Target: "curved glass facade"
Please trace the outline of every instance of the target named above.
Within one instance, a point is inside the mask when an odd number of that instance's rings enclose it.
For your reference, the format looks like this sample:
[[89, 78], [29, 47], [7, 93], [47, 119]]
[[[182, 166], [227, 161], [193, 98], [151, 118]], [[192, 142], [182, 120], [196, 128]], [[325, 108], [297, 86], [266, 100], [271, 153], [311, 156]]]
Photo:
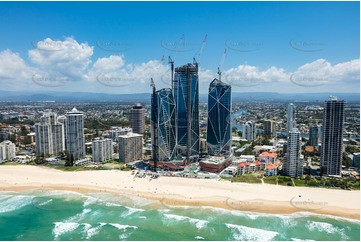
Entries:
[[207, 144], [208, 154], [213, 155], [230, 155], [231, 151], [231, 145], [232, 141], [231, 134], [232, 130], [231, 125], [231, 86], [225, 83], [218, 80], [219, 79], [214, 79], [211, 83], [209, 87], [208, 102], [208, 110], [207, 133]]
[[174, 88], [174, 96], [176, 104], [176, 115], [177, 151], [179, 155], [199, 156], [200, 145], [199, 112], [199, 93], [198, 70], [197, 64], [189, 64], [182, 66], [175, 69]]
[[166, 88], [159, 90], [152, 94], [151, 118], [152, 134], [154, 142], [153, 147], [153, 160], [160, 161], [168, 161], [174, 159], [176, 154], [175, 150], [176, 144], [175, 113], [175, 104], [172, 91], [170, 88]]

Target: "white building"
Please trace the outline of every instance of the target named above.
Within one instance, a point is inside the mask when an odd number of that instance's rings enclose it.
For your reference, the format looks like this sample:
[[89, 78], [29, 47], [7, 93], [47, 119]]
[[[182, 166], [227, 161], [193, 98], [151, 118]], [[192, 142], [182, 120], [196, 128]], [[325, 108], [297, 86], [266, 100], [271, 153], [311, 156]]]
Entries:
[[36, 124], [35, 125], [35, 131], [36, 153], [37, 156], [43, 155], [56, 154], [64, 150], [65, 150], [65, 146], [64, 129], [63, 124], [59, 123], [56, 118], [57, 116], [54, 112], [49, 112], [44, 114], [41, 118], [41, 122]]
[[143, 137], [141, 134], [129, 133], [127, 135], [123, 135], [119, 136], [119, 161], [127, 163], [130, 162], [143, 159], [142, 158], [143, 148]]
[[94, 140], [92, 143], [92, 154], [93, 162], [102, 162], [107, 161], [112, 159], [113, 149], [112, 144], [112, 140], [110, 139], [105, 139], [101, 140], [97, 139], [99, 140]]
[[67, 150], [66, 143], [66, 116], [61, 115], [60, 117], [59, 115], [57, 119], [58, 123], [59, 123], [63, 125], [64, 142], [64, 150]]
[[291, 177], [298, 177], [302, 176], [303, 172], [303, 162], [301, 159], [301, 136], [299, 131], [297, 128], [293, 128], [289, 133], [288, 137], [287, 150], [286, 159], [284, 167], [284, 170], [285, 174]]
[[73, 161], [77, 160], [82, 159], [85, 157], [85, 149], [84, 126], [84, 120], [83, 113], [78, 111], [75, 107], [72, 111], [67, 113], [66, 116], [66, 145], [68, 153], [72, 158]]
[[248, 141], [252, 141], [256, 139], [256, 128], [254, 123], [250, 121], [246, 121], [243, 127], [243, 130], [242, 137]]
[[10, 141], [7, 140], [0, 143], [0, 162], [9, 161], [15, 158], [15, 150], [16, 152], [15, 144]]
[[117, 141], [117, 140], [120, 135], [125, 135], [132, 132], [132, 128], [126, 127], [122, 128], [124, 127], [111, 127], [111, 130], [109, 132], [109, 137], [114, 140], [112, 141]]

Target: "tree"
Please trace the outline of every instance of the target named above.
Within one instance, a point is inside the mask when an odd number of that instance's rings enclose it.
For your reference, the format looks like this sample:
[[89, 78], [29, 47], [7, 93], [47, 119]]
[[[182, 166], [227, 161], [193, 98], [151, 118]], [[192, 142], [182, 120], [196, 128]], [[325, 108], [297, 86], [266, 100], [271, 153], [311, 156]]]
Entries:
[[236, 127], [232, 127], [232, 133], [237, 133], [237, 128]]
[[346, 166], [346, 168], [351, 167], [352, 165], [352, 161], [350, 157], [349, 158], [346, 152], [343, 152], [342, 157], [342, 165]]
[[65, 166], [73, 166], [74, 164], [74, 158], [72, 153], [69, 157], [69, 155], [67, 156], [67, 160], [65, 164]]
[[351, 153], [356, 153], [360, 152], [360, 148], [357, 146], [355, 146], [347, 145], [345, 149], [346, 152]]

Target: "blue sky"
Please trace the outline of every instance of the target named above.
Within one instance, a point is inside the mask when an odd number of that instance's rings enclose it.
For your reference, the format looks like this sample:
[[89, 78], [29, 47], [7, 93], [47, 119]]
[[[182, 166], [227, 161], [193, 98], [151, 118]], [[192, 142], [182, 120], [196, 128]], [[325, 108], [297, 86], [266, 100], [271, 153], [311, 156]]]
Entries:
[[[324, 92], [358, 92], [360, 88], [359, 73], [360, 39], [360, 25], [359, 2], [104, 2], [0, 2], [0, 79], [1, 89], [28, 90], [76, 90], [112, 93], [149, 92], [149, 78], [154, 77], [158, 88], [168, 86], [163, 74], [167, 72], [167, 61], [161, 61], [162, 56], [172, 56], [176, 66], [191, 62], [193, 57], [200, 59], [200, 92], [206, 93], [208, 85], [216, 75], [217, 68], [220, 64], [226, 48], [227, 52], [223, 67], [223, 80], [231, 83], [235, 91]], [[58, 46], [57, 51], [41, 50], [44, 46]], [[205, 35], [208, 35], [200, 58], [199, 54]], [[34, 75], [45, 77], [38, 79], [34, 80]], [[118, 76], [128, 76], [124, 80]], [[63, 76], [67, 81], [59, 81]]]

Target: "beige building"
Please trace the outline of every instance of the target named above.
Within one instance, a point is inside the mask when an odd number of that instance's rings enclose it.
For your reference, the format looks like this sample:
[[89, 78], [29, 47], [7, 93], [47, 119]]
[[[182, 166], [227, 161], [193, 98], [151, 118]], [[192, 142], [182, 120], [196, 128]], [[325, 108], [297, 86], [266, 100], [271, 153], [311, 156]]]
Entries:
[[143, 137], [141, 134], [131, 133], [127, 133], [129, 134], [119, 136], [119, 161], [127, 163], [130, 162], [143, 159]]

